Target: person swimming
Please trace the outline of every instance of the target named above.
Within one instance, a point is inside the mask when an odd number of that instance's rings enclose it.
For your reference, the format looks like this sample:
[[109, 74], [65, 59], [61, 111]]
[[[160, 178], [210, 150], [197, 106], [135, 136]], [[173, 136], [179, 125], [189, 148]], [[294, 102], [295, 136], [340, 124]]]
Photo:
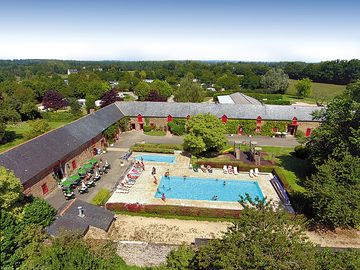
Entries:
[[224, 187], [226, 185], [226, 181], [224, 181], [223, 184]]
[[218, 200], [218, 196], [216, 195], [215, 194], [212, 198], [212, 200], [217, 201]]

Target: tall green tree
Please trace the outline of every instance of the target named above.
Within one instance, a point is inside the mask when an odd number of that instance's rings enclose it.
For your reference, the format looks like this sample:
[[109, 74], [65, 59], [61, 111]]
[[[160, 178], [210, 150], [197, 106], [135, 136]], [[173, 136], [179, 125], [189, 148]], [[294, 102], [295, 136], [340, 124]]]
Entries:
[[284, 73], [285, 72], [281, 69], [277, 69], [273, 68], [268, 71], [267, 71], [265, 75], [261, 76], [261, 86], [269, 92], [272, 93], [278, 93], [283, 94], [285, 93], [287, 89], [289, 84], [288, 79], [289, 79], [288, 75]]
[[209, 114], [200, 114], [190, 118], [187, 124], [188, 135], [185, 136], [184, 141], [184, 149], [190, 152], [195, 155], [200, 155], [205, 152], [210, 151], [218, 151], [222, 150], [227, 143], [225, 136], [226, 130], [224, 125], [216, 116]]
[[144, 101], [148, 96], [149, 95], [151, 90], [149, 84], [143, 81], [141, 81], [136, 85], [135, 89], [135, 93], [140, 101]]
[[38, 120], [29, 121], [29, 123], [30, 129], [25, 133], [24, 137], [29, 140], [30, 139], [37, 137], [46, 132], [50, 131], [51, 128], [49, 124], [46, 120], [42, 119], [36, 119]]
[[308, 97], [311, 93], [312, 82], [309, 78], [305, 78], [300, 80], [295, 84], [295, 87], [297, 92], [297, 96], [303, 98]]
[[315, 164], [320, 164], [326, 161], [330, 157], [339, 160], [341, 160], [345, 153], [349, 153], [354, 156], [360, 157], [360, 81], [355, 82], [357, 83], [350, 84], [342, 95], [335, 97], [333, 101], [328, 104], [327, 108], [314, 116], [317, 119], [322, 121], [320, 126], [313, 133], [306, 145], [310, 153], [311, 158]]
[[22, 185], [20, 181], [14, 174], [12, 171], [8, 170], [4, 167], [0, 167], [0, 208], [3, 209], [9, 209], [15, 205], [15, 203], [19, 201], [22, 197], [23, 186]]
[[324, 164], [317, 166], [317, 172], [309, 179], [305, 182], [306, 190], [307, 190], [306, 195], [313, 210], [314, 218], [318, 221], [327, 226], [334, 227], [345, 226], [360, 227], [360, 157], [354, 157], [348, 153], [346, 153], [342, 160], [329, 159]]
[[195, 103], [202, 102], [205, 96], [205, 92], [203, 88], [198, 83], [193, 81], [193, 77], [191, 74], [187, 74], [180, 82], [180, 86], [174, 91], [174, 97], [175, 101], [180, 102], [193, 102]]

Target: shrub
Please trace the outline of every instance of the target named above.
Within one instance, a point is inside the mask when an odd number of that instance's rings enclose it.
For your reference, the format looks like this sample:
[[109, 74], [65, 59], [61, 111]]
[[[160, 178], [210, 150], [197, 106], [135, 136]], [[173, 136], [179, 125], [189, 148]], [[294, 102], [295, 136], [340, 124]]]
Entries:
[[138, 152], [144, 152], [157, 153], [172, 154], [174, 153], [174, 149], [160, 148], [155, 148], [149, 147], [151, 148], [139, 146], [134, 146], [130, 149], [133, 151]]
[[144, 126], [143, 129], [144, 132], [149, 132], [153, 129], [149, 126]]
[[168, 123], [168, 125], [172, 133], [172, 134], [180, 136], [185, 134], [186, 133], [186, 129], [185, 124], [186, 126], [186, 120], [182, 119], [174, 119], [173, 121]]
[[41, 114], [42, 118], [47, 120], [50, 122], [68, 122], [72, 121], [76, 119], [70, 112], [44, 112], [42, 113]]
[[97, 194], [94, 197], [91, 201], [92, 204], [97, 205], [104, 205], [110, 197], [111, 195], [109, 190], [105, 188], [101, 188]]
[[244, 163], [240, 161], [213, 161], [201, 160], [202, 159], [195, 161], [195, 164], [193, 165], [199, 165], [197, 166], [204, 165], [209, 165], [214, 168], [223, 168], [224, 165], [230, 165], [233, 167], [238, 167], [238, 170], [241, 171], [249, 171], [250, 169], [259, 168], [260, 171], [265, 172], [272, 172], [274, 168], [274, 166], [261, 166], [249, 165]]
[[145, 144], [136, 144], [130, 148], [137, 147], [142, 147], [150, 149], [168, 149], [179, 150], [183, 150], [183, 149], [182, 145], [178, 144], [160, 144], [152, 143], [149, 143]]
[[35, 198], [31, 203], [27, 204], [24, 208], [24, 215], [23, 220], [24, 224], [36, 224], [41, 225], [45, 227], [50, 225], [54, 219], [57, 210], [50, 205], [43, 199], [39, 198]]
[[294, 152], [293, 155], [298, 158], [303, 159], [305, 159], [309, 157], [309, 154], [307, 148], [306, 149], [303, 145], [299, 145], [294, 148]]
[[291, 105], [291, 102], [288, 100], [266, 100], [262, 102], [266, 103], [264, 104], [279, 105]]
[[29, 140], [38, 136], [50, 130], [51, 128], [47, 121], [43, 119], [37, 119], [39, 120], [34, 120], [29, 122], [30, 129], [24, 134], [24, 137], [28, 140]]

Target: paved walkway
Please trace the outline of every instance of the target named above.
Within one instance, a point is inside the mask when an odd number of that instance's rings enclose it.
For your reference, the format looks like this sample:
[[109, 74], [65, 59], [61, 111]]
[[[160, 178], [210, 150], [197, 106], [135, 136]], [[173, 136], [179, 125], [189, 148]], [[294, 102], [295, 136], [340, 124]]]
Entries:
[[[90, 202], [97, 192], [102, 188], [113, 189], [120, 176], [123, 174], [128, 165], [126, 162], [124, 167], [120, 167], [120, 157], [124, 155], [132, 145], [139, 142], [152, 143], [175, 144], [183, 144], [183, 137], [177, 136], [152, 136], [146, 135], [141, 131], [129, 131], [121, 134], [119, 141], [114, 144], [113, 146], [108, 148], [108, 152], [95, 158], [101, 158], [108, 161], [112, 167], [108, 174], [103, 176], [101, 180], [97, 182], [96, 187], [89, 189], [89, 193], [84, 194], [80, 194], [76, 191], [75, 193], [76, 197], [88, 202]], [[259, 146], [268, 146], [291, 147], [298, 145], [298, 143], [295, 138], [275, 138], [260, 136], [255, 136], [251, 138], [245, 136], [236, 135], [232, 136], [227, 136], [230, 144], [232, 144], [236, 141], [244, 141], [249, 142], [250, 140], [257, 141]], [[58, 188], [47, 196], [46, 199], [51, 205], [57, 209], [59, 209], [66, 201], [60, 188]]]

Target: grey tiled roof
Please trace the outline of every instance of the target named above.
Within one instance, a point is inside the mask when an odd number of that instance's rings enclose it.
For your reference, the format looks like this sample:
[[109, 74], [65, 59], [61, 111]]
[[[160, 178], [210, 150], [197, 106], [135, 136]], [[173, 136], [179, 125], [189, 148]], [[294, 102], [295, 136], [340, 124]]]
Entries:
[[256, 119], [259, 115], [265, 120], [291, 120], [295, 117], [300, 121], [312, 121], [312, 112], [322, 109], [319, 107], [307, 106], [309, 107], [301, 106], [267, 105], [237, 104], [222, 104], [200, 103], [181, 103], [147, 102], [117, 102], [117, 105], [124, 115], [136, 117], [139, 114], [145, 117], [165, 117], [168, 115], [175, 117], [185, 117], [188, 115], [192, 116], [203, 113], [210, 113], [220, 118], [224, 114], [231, 119]]
[[[96, 206], [80, 200], [75, 200], [71, 205], [65, 212], [62, 216], [58, 216], [54, 222], [50, 226], [45, 229], [50, 235], [54, 236], [58, 236], [64, 231], [66, 231], [74, 233], [85, 234], [89, 227], [90, 226], [96, 227], [107, 232], [114, 219], [114, 214], [110, 211], [98, 206]], [[78, 217], [78, 207], [81, 206], [84, 212], [84, 217]]]
[[4, 166], [9, 169], [13, 170], [16, 176], [20, 179], [23, 184], [34, 177], [45, 169], [61, 160], [67, 155], [80, 147], [98, 135], [109, 126], [124, 116], [114, 103], [92, 114], [86, 116], [61, 128], [49, 132], [33, 139], [10, 150], [5, 152], [0, 155], [0, 166]]
[[258, 105], [262, 105], [262, 103], [258, 100], [256, 99], [239, 92], [237, 92], [230, 95], [231, 99], [233, 100], [235, 104], [249, 104]]

